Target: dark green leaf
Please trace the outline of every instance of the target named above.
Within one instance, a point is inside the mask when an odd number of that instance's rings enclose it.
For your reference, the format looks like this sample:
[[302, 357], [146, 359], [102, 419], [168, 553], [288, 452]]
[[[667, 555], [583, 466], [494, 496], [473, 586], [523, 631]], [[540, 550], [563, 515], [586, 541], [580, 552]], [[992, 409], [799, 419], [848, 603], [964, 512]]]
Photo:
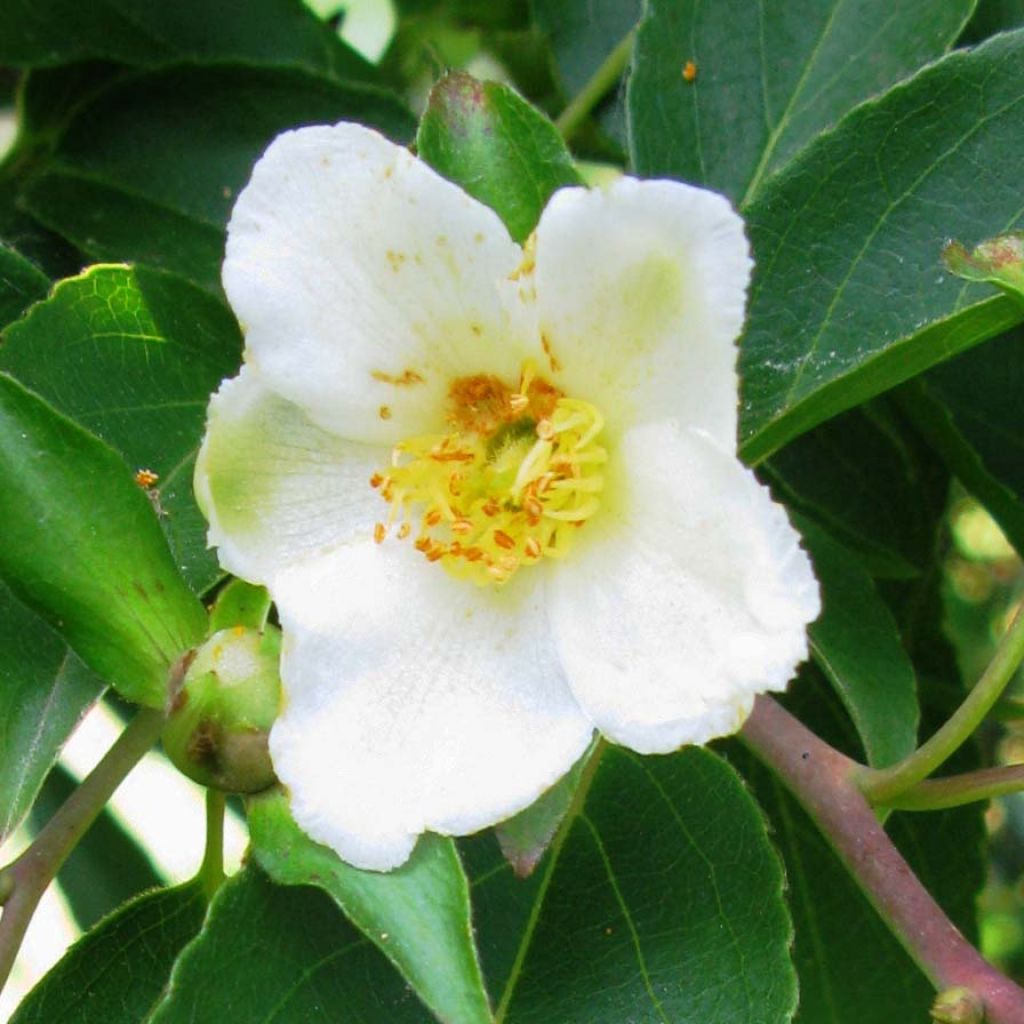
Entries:
[[1021, 215], [1020, 188], [1006, 169], [1024, 155], [1019, 113], [1024, 102], [1024, 31], [998, 37], [975, 51], [954, 53], [878, 100], [860, 107], [762, 190], [747, 212], [757, 267], [751, 297], [748, 329], [740, 359], [743, 388], [741, 432], [743, 456], [754, 462], [816, 424], [1019, 322], [1023, 311], [1006, 297], [990, 298], [986, 287], [953, 280], [938, 260], [947, 237], [982, 238], [1011, 229]]
[[0, 550], [0, 572], [17, 596], [43, 614], [87, 663], [131, 700], [160, 708], [165, 703], [167, 668], [205, 635], [206, 613], [177, 572], [150, 503], [118, 454], [5, 375], [0, 375], [0, 516], [6, 532]]
[[522, 242], [534, 228], [551, 194], [562, 186], [580, 183], [570, 156], [554, 125], [508, 87], [491, 82], [482, 82], [462, 73], [449, 73], [433, 88], [417, 137], [418, 152], [434, 169], [498, 212], [515, 240]]
[[809, 628], [812, 656], [838, 693], [856, 726], [871, 765], [887, 766], [910, 754], [916, 747], [919, 716], [914, 668], [901, 643], [895, 620], [857, 557], [832, 540], [823, 530], [802, 519], [796, 522], [811, 555], [823, 597], [823, 613]]
[[[60, 868], [57, 881], [66, 898], [72, 914], [80, 929], [87, 931], [108, 914], [142, 892], [159, 887], [167, 881], [155, 871], [149, 858], [108, 809], [104, 809]], [[77, 780], [60, 764], [56, 764], [47, 778], [30, 815], [30, 828], [37, 833], [77, 788]]]
[[0, 761], [0, 845], [25, 816], [66, 739], [103, 690], [103, 684], [87, 670], [50, 628], [21, 604], [0, 583]]
[[9, 0], [4, 9], [4, 32], [0, 39], [0, 63], [21, 66], [48, 66], [100, 59], [131, 65], [159, 65], [184, 60], [242, 60], [258, 63], [298, 66], [347, 78], [371, 79], [374, 69], [345, 45], [329, 27], [318, 21], [300, 0], [221, 0], [213, 7], [205, 0], [176, 0], [172, 3], [153, 3], [148, 0], [119, 0], [115, 3], [83, 4], [78, 0]]
[[49, 287], [50, 281], [35, 265], [18, 254], [14, 250], [0, 244], [0, 329], [19, 317], [32, 303], [44, 297]]
[[129, 261], [177, 273], [215, 294], [220, 292], [220, 271], [224, 250], [224, 233], [222, 227], [202, 222], [150, 199], [133, 194], [129, 189], [72, 169], [46, 171], [31, 179], [24, 191], [23, 204], [42, 225], [60, 234], [99, 262]]
[[709, 751], [692, 747], [672, 756], [642, 758], [615, 747], [605, 751], [583, 807], [558, 839], [534, 876], [525, 882], [516, 880], [489, 838], [467, 844], [475, 869], [474, 901], [481, 954], [494, 990], [503, 992], [496, 1019], [503, 1024], [621, 1024], [626, 1020], [689, 1024], [770, 1024], [789, 1021], [797, 996], [788, 953], [791, 929], [782, 897], [783, 878], [759, 811], [732, 770]]
[[[746, 0], [723, 0], [709, 5], [663, 0], [649, 0], [648, 13], [638, 32], [628, 93], [631, 150], [634, 168], [643, 176], [668, 176], [715, 188], [744, 206], [754, 197], [765, 180], [860, 102], [883, 91], [951, 47], [974, 7], [974, 0], [900, 0], [765, 0], [753, 6]], [[687, 60], [695, 62], [696, 77], [688, 82], [681, 73]], [[866, 157], [874, 155], [874, 145], [865, 142], [861, 153]]]
[[96, 258], [149, 262], [178, 272], [216, 291], [224, 227], [238, 192], [247, 181], [253, 164], [276, 134], [293, 127], [356, 119], [401, 140], [409, 139], [415, 126], [411, 116], [393, 97], [370, 86], [347, 84], [299, 70], [228, 65], [175, 67], [123, 77], [78, 108], [54, 144], [54, 151], [23, 200], [31, 213]]
[[[325, 893], [309, 887], [280, 887], [272, 885], [258, 869], [251, 866], [227, 882], [218, 892], [201, 935], [185, 950], [172, 975], [170, 992], [145, 1024], [195, 1024], [208, 1021], [220, 1024], [412, 1024], [429, 1024], [434, 1020], [376, 948], [352, 927]], [[450, 1024], [462, 1024], [460, 1018], [450, 1018]]]
[[[926, 1019], [935, 991], [893, 936], [806, 815], [772, 775], [736, 745], [730, 744], [729, 756], [743, 771], [772, 822], [772, 835], [785, 860], [789, 901], [796, 932], [793, 955], [799, 977], [800, 1007], [795, 1024], [901, 1024]], [[914, 871], [969, 939], [976, 937], [975, 898], [984, 878], [981, 808], [975, 806], [939, 813], [891, 816], [889, 830]], [[829, 698], [827, 684], [818, 677], [816, 686], [798, 687], [795, 705], [801, 716], [819, 735], [858, 754], [850, 723]]]
[[284, 794], [276, 790], [249, 800], [248, 815], [255, 859], [274, 881], [288, 885], [316, 885], [325, 890], [359, 929], [372, 940], [395, 965], [417, 993], [441, 1020], [472, 1024], [487, 1024], [490, 1012], [472, 939], [468, 885], [452, 840], [436, 836], [422, 837], [408, 863], [391, 873], [362, 872], [342, 862], [336, 854], [307, 837], [292, 820]]
[[868, 569], [878, 576], [909, 577], [923, 572], [935, 554], [931, 523], [920, 503], [921, 473], [914, 451], [892, 416], [877, 403], [859, 407], [824, 423], [785, 446], [762, 465], [761, 472], [783, 503], [820, 523], [847, 546], [857, 550]]
[[999, 32], [1015, 29], [1024, 26], [1024, 0], [979, 0], [974, 14], [964, 31], [961, 43], [975, 43], [980, 42]]
[[12, 1018], [10, 1024], [141, 1024], [162, 992], [178, 954], [201, 928], [206, 906], [200, 886], [194, 883], [175, 888], [149, 893], [128, 904], [81, 939], [32, 991]]
[[1024, 328], [1017, 328], [1002, 337], [937, 368], [907, 385], [898, 395], [914, 423], [945, 460], [950, 469], [995, 518], [1018, 551], [1024, 551], [1024, 435], [1021, 399], [1024, 387]]
[[[535, 21], [549, 39], [558, 82], [565, 98], [569, 100], [578, 95], [625, 37], [633, 30], [641, 16], [643, 5], [642, 0], [532, 0]], [[620, 144], [625, 142], [625, 105], [619, 92], [613, 89], [596, 111], [601, 124]]]
[[52, 296], [6, 332], [6, 341], [0, 352], [0, 367], [118, 450], [133, 470], [150, 469], [160, 477], [150, 493], [160, 504], [160, 520], [181, 570], [196, 589], [203, 590], [219, 575], [215, 559], [206, 546], [206, 528], [191, 492], [192, 462], [203, 432], [209, 394], [238, 368], [243, 343], [235, 320], [223, 305], [187, 281], [168, 274], [139, 268], [96, 267], [58, 285]]

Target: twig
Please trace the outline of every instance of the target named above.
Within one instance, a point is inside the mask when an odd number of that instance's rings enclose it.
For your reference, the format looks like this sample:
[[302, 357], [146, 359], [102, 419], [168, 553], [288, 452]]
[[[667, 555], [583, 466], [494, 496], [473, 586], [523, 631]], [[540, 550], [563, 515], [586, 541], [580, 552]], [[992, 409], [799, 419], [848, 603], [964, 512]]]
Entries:
[[961, 986], [976, 994], [983, 1004], [989, 1024], [1020, 1024], [1024, 1019], [1024, 991], [989, 965], [959, 932], [911, 870], [882, 827], [855, 779], [862, 767], [818, 738], [770, 697], [759, 697], [739, 737], [782, 781], [808, 813], [883, 920], [939, 991]]
[[124, 778], [159, 738], [164, 722], [163, 711], [145, 709], [138, 714], [103, 758], [40, 832], [30, 846], [13, 862], [0, 872], [0, 894], [6, 894], [0, 919], [0, 990], [6, 982], [25, 933], [39, 900], [66, 858], [100, 813]]
[[569, 140], [573, 136], [595, 107], [621, 76], [631, 55], [634, 34], [631, 30], [621, 41], [598, 68], [582, 89], [565, 108], [554, 123], [564, 139]]

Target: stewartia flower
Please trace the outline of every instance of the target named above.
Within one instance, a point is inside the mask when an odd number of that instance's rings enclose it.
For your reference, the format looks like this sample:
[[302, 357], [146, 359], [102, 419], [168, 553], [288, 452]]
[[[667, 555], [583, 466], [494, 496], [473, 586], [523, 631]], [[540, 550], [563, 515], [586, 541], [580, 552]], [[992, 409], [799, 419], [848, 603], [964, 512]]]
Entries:
[[283, 710], [271, 733], [271, 755], [300, 827], [354, 865], [385, 870], [405, 861], [422, 831], [467, 834], [521, 811], [568, 770], [589, 744], [594, 730], [641, 753], [664, 752], [733, 732], [743, 723], [757, 692], [782, 689], [806, 653], [805, 625], [819, 613], [818, 586], [787, 517], [736, 458], [737, 392], [734, 343], [742, 324], [750, 264], [741, 222], [721, 196], [674, 182], [622, 179], [605, 190], [563, 189], [552, 198], [525, 250], [513, 242], [497, 216], [399, 147], [357, 124], [302, 129], [279, 137], [259, 161], [231, 219], [222, 281], [246, 334], [246, 365], [214, 395], [196, 475], [197, 490], [224, 568], [271, 590], [283, 629]]

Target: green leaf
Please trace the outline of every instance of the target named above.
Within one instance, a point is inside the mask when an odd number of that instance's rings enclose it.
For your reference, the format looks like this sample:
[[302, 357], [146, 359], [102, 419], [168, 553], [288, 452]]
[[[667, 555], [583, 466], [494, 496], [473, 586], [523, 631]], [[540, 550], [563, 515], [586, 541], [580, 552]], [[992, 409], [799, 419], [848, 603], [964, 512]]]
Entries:
[[315, 885], [326, 891], [350, 919], [392, 961], [420, 997], [442, 1020], [467, 1024], [487, 1024], [491, 1014], [472, 938], [468, 884], [452, 840], [432, 835], [423, 837], [406, 865], [390, 873], [360, 871], [342, 862], [332, 851], [308, 838], [292, 820], [285, 795], [276, 789], [248, 801], [248, 817], [255, 859], [274, 881], [288, 885]]
[[909, 438], [891, 415], [877, 403], [858, 407], [823, 423], [776, 452], [760, 469], [776, 496], [788, 506], [818, 522], [845, 545], [857, 550], [869, 571], [878, 576], [908, 578], [924, 572], [934, 555], [933, 527], [920, 501], [923, 471]]
[[[648, 0], [648, 13], [638, 32], [628, 90], [631, 153], [634, 169], [643, 176], [668, 176], [714, 188], [745, 206], [768, 178], [860, 102], [882, 92], [929, 61], [943, 54], [956, 40], [976, 0], [903, 0], [895, 5], [889, 0], [762, 0], [754, 6], [746, 0], [722, 0], [712, 5], [664, 0]], [[696, 64], [696, 78], [688, 82], [681, 73], [687, 60]], [[859, 152], [866, 158], [874, 155], [874, 145], [866, 142]]]
[[193, 460], [203, 433], [208, 397], [223, 379], [237, 372], [243, 343], [235, 319], [224, 306], [188, 281], [144, 268], [94, 267], [79, 276], [59, 283], [52, 296], [7, 330], [0, 354], [0, 367], [119, 451], [133, 470], [149, 469], [160, 477], [150, 493], [159, 503], [160, 521], [181, 570], [195, 589], [205, 590], [220, 574], [214, 555], [206, 547], [206, 526], [196, 506], [191, 485]]
[[172, 975], [169, 993], [145, 1024], [192, 1024], [209, 1021], [225, 1024], [427, 1024], [434, 1020], [375, 947], [352, 927], [325, 893], [309, 887], [280, 887], [272, 885], [255, 866], [250, 866], [223, 885], [212, 903], [204, 929], [179, 960]]
[[224, 228], [237, 194], [248, 180], [253, 164], [276, 134], [303, 125], [358, 120], [403, 141], [415, 130], [411, 116], [394, 97], [370, 86], [340, 83], [330, 78], [290, 68], [259, 68], [246, 65], [223, 64], [214, 66], [181, 66], [123, 76], [76, 109], [48, 154], [34, 170], [38, 177], [29, 183], [22, 203], [35, 217], [97, 259], [149, 262], [180, 273], [217, 292]]
[[1017, 232], [998, 236], [978, 244], [969, 253], [960, 242], [948, 243], [943, 253], [943, 259], [950, 271], [963, 279], [995, 284], [1012, 296], [1024, 301], [1024, 233]]
[[196, 882], [178, 887], [149, 893], [129, 903], [81, 939], [31, 992], [11, 1019], [10, 1024], [140, 1024], [161, 995], [180, 950], [196, 935], [202, 924], [206, 906], [201, 888]]
[[0, 765], [0, 845], [5, 841], [27, 812], [66, 740], [103, 690], [103, 685], [66, 647], [62, 640], [39, 618], [14, 599], [8, 589], [0, 584]]
[[135, 484], [124, 460], [104, 443], [65, 418], [10, 377], [0, 374], [0, 516], [6, 532], [0, 550], [0, 573], [18, 597], [45, 616], [89, 666], [130, 700], [160, 708], [165, 703], [167, 668], [205, 635], [206, 614], [176, 569], [148, 499]]
[[0, 244], [0, 329], [17, 318], [32, 304], [45, 296], [50, 284], [49, 279], [34, 264], [27, 260], [12, 249]]
[[859, 560], [819, 528], [799, 518], [795, 522], [812, 557], [823, 598], [823, 614], [808, 628], [812, 655], [837, 692], [855, 724], [872, 766], [889, 766], [911, 753], [916, 748], [919, 717], [914, 668], [902, 645], [895, 620]]
[[[775, 778], [737, 744], [728, 744], [728, 756], [744, 773], [771, 822], [773, 840], [785, 860], [789, 904], [795, 928], [793, 956], [799, 978], [800, 1007], [794, 1024], [901, 1024], [926, 1019], [935, 991], [868, 902], [811, 821]], [[889, 820], [889, 832], [914, 871], [970, 941], [976, 936], [975, 899], [984, 878], [982, 808], [975, 806], [944, 812], [914, 815], [894, 814]], [[858, 756], [852, 727], [820, 678], [810, 687], [812, 673], [807, 672], [789, 704], [816, 733]]]
[[465, 844], [473, 869], [477, 930], [484, 966], [495, 992], [503, 992], [495, 1019], [501, 1024], [617, 1024], [627, 1020], [692, 1024], [773, 1024], [790, 1021], [797, 995], [788, 954], [791, 928], [782, 896], [783, 877], [759, 811], [730, 767], [709, 751], [693, 747], [671, 756], [642, 758], [616, 747], [605, 750], [585, 798], [532, 879], [517, 881], [488, 836]]
[[[58, 871], [57, 880], [79, 929], [87, 931], [108, 914], [142, 892], [156, 888], [166, 883], [166, 879], [156, 872], [149, 858], [106, 807], [100, 814]], [[30, 815], [30, 827], [36, 834], [78, 787], [78, 781], [58, 762], [48, 776]]]
[[901, 389], [899, 396], [902, 406], [960, 481], [988, 510], [1018, 551], [1024, 551], [1024, 416], [1020, 399], [1024, 385], [1024, 328], [1018, 328], [929, 372]]
[[481, 82], [464, 73], [449, 73], [432, 89], [416, 140], [419, 154], [432, 167], [499, 214], [515, 240], [523, 242], [535, 226], [551, 194], [562, 186], [580, 183], [572, 159], [554, 125], [510, 88], [493, 82]]
[[747, 212], [757, 266], [740, 362], [743, 387], [741, 434], [743, 457], [754, 462], [818, 423], [1021, 321], [1024, 310], [1006, 297], [990, 298], [984, 287], [951, 280], [938, 260], [944, 242], [949, 236], [982, 237], [1010, 230], [1021, 215], [1020, 189], [1002, 170], [1024, 156], [1024, 138], [1018, 128], [1024, 97], [1024, 31], [1001, 36], [973, 51], [954, 53], [879, 99], [859, 108], [763, 189]]
[[9, 0], [4, 9], [5, 32], [0, 39], [0, 63], [18, 66], [49, 66], [101, 59], [132, 65], [161, 65], [184, 60], [241, 60], [257, 63], [298, 66], [343, 77], [371, 80], [374, 68], [345, 45], [331, 28], [316, 19], [300, 0], [221, 0], [213, 7], [205, 0], [176, 0], [172, 3], [153, 3], [148, 0], [120, 0], [116, 3], [84, 4], [76, 0]]

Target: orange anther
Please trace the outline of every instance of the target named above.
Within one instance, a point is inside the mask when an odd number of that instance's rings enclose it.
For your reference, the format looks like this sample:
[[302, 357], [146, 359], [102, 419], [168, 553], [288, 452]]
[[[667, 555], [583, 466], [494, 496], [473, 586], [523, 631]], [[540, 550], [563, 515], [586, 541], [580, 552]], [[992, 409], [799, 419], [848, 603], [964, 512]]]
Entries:
[[387, 533], [385, 525], [379, 522], [374, 525], [374, 541], [379, 544], [383, 542]]
[[495, 543], [506, 550], [512, 550], [515, 546], [515, 540], [508, 534], [502, 530], [496, 529], [493, 534]]

